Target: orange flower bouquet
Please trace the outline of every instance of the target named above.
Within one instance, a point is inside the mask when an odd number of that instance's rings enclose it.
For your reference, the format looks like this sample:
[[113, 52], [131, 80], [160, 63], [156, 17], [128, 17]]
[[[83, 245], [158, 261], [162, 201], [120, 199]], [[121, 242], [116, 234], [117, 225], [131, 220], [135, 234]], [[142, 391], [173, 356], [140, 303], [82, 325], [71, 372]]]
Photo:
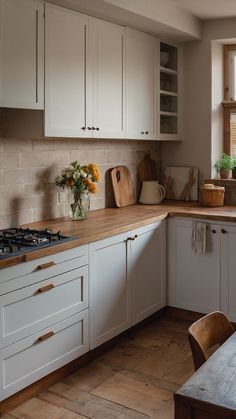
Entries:
[[76, 161], [71, 163], [69, 167], [65, 168], [62, 172], [61, 176], [57, 176], [55, 180], [56, 185], [63, 188], [67, 188], [71, 190], [73, 194], [74, 199], [70, 206], [71, 210], [71, 215], [73, 220], [79, 220], [86, 219], [89, 209], [89, 193], [95, 194], [97, 191], [97, 187], [96, 183], [100, 182], [100, 175], [98, 167], [95, 163], [91, 163], [87, 165], [82, 166]]

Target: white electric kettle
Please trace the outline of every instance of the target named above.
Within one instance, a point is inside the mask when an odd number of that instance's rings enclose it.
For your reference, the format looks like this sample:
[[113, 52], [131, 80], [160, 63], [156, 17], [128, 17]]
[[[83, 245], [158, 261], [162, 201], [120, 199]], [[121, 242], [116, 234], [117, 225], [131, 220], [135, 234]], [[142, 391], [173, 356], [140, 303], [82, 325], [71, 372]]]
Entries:
[[153, 181], [143, 181], [142, 188], [139, 201], [142, 204], [160, 204], [165, 196], [165, 190], [163, 186], [159, 184], [160, 183], [156, 180], [151, 180]]

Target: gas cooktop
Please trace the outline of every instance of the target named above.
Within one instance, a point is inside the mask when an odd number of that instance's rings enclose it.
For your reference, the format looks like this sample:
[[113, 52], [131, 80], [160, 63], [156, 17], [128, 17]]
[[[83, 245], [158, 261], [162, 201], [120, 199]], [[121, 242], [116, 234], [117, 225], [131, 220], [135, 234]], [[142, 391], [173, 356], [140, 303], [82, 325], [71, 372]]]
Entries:
[[0, 260], [8, 257], [15, 256], [20, 254], [29, 252], [43, 247], [47, 247], [56, 245], [66, 241], [73, 240], [74, 238], [69, 237], [62, 235], [60, 231], [55, 233], [48, 230], [36, 230], [28, 228], [7, 228], [9, 229], [0, 230]]

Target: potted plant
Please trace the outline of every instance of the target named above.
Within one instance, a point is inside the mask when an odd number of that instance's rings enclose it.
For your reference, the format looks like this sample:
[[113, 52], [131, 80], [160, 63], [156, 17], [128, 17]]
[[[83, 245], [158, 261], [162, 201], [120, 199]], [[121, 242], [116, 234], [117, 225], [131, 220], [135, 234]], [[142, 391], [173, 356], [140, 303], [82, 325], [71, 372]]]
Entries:
[[228, 179], [232, 177], [232, 169], [234, 165], [234, 158], [233, 158], [225, 153], [223, 153], [221, 159], [217, 160], [214, 166], [219, 174], [221, 179]]
[[232, 157], [233, 164], [232, 165], [232, 178], [235, 179], [236, 179], [236, 157]]

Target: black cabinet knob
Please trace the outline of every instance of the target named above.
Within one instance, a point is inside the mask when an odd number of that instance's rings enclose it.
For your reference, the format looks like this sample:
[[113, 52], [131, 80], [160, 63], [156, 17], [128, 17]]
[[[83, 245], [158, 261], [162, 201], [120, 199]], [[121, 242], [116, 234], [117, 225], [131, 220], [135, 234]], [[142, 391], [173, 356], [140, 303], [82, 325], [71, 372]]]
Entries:
[[221, 229], [222, 234], [226, 234], [226, 230], [225, 229]]
[[81, 127], [81, 129], [85, 131], [86, 127], [84, 126], [85, 127]]
[[88, 130], [92, 130], [92, 128], [91, 127], [87, 127]]
[[96, 127], [96, 130], [99, 131], [100, 130], [99, 127]]
[[149, 134], [149, 132], [147, 131], [144, 133]]
[[144, 131], [141, 131], [141, 134], [144, 135]]
[[92, 130], [95, 130], [95, 127], [93, 125]]
[[216, 234], [216, 230], [214, 228], [212, 231], [213, 234]]

